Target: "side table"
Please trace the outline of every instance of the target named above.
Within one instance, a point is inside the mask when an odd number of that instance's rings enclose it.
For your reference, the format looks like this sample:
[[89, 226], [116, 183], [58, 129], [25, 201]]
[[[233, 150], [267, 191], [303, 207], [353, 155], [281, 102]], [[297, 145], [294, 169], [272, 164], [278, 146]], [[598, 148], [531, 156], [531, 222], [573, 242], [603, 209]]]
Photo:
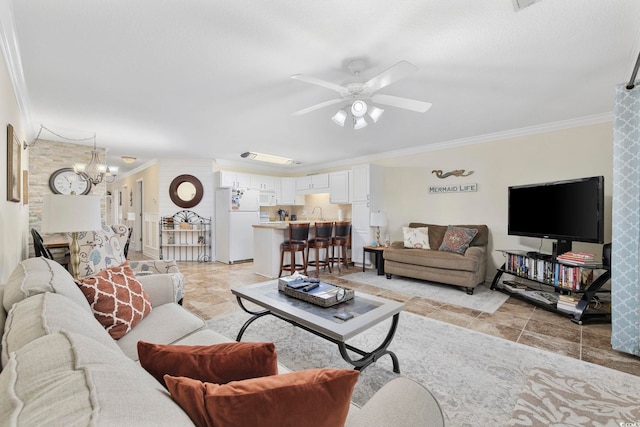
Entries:
[[367, 252], [375, 254], [375, 265], [377, 269], [377, 275], [384, 275], [384, 266], [383, 253], [386, 247], [382, 246], [363, 246], [363, 273], [365, 270], [365, 264], [364, 259]]

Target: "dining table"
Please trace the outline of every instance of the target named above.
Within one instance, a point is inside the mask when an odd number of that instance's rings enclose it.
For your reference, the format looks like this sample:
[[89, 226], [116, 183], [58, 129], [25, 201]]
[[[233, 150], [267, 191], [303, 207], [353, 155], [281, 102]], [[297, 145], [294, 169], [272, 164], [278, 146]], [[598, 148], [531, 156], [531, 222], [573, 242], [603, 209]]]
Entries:
[[67, 237], [62, 235], [54, 235], [52, 236], [43, 237], [43, 245], [49, 249], [64, 248], [69, 248], [69, 243]]

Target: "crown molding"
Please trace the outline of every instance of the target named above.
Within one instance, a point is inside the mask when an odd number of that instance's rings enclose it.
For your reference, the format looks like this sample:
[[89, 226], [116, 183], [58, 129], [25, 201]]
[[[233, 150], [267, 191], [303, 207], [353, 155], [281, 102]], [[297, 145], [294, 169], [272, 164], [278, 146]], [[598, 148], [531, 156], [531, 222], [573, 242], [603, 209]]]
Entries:
[[20, 50], [17, 38], [12, 2], [8, 0], [0, 0], [0, 44], [7, 68], [8, 73], [12, 84], [20, 113], [24, 121], [24, 125], [26, 134], [26, 139], [30, 141], [35, 138], [36, 132], [32, 127], [31, 112], [27, 90], [21, 60]]
[[439, 142], [401, 150], [392, 151], [342, 160], [336, 162], [332, 162], [312, 165], [312, 169], [316, 170], [362, 163], [371, 163], [376, 161], [387, 160], [391, 158], [413, 155], [428, 152], [463, 146], [478, 144], [519, 137], [585, 126], [606, 122], [613, 121], [613, 112], [588, 116], [579, 118], [516, 129], [447, 141]]

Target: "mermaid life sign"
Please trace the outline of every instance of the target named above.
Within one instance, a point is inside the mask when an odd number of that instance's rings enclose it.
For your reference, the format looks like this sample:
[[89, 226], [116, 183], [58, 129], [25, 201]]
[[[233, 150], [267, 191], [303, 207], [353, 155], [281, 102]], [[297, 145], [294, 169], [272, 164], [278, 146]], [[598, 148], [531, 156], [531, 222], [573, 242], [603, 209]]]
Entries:
[[461, 184], [439, 185], [430, 185], [428, 188], [429, 193], [433, 194], [446, 193], [456, 193], [477, 192], [477, 183], [469, 183], [467, 184]]

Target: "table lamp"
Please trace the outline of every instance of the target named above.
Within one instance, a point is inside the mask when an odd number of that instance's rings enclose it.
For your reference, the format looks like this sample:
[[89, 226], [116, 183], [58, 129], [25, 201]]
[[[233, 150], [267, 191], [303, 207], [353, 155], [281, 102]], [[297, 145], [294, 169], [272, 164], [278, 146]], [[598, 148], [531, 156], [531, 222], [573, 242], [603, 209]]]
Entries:
[[385, 214], [378, 211], [379, 212], [372, 212], [370, 215], [370, 227], [377, 227], [376, 234], [376, 245], [381, 247], [380, 238], [380, 227], [386, 225], [387, 220]]
[[78, 279], [79, 269], [79, 255], [80, 247], [77, 239], [78, 232], [100, 230], [101, 224], [100, 197], [87, 195], [45, 195], [43, 201], [42, 232], [51, 233], [71, 233], [72, 240], [71, 247], [71, 257], [72, 273], [75, 279]]

